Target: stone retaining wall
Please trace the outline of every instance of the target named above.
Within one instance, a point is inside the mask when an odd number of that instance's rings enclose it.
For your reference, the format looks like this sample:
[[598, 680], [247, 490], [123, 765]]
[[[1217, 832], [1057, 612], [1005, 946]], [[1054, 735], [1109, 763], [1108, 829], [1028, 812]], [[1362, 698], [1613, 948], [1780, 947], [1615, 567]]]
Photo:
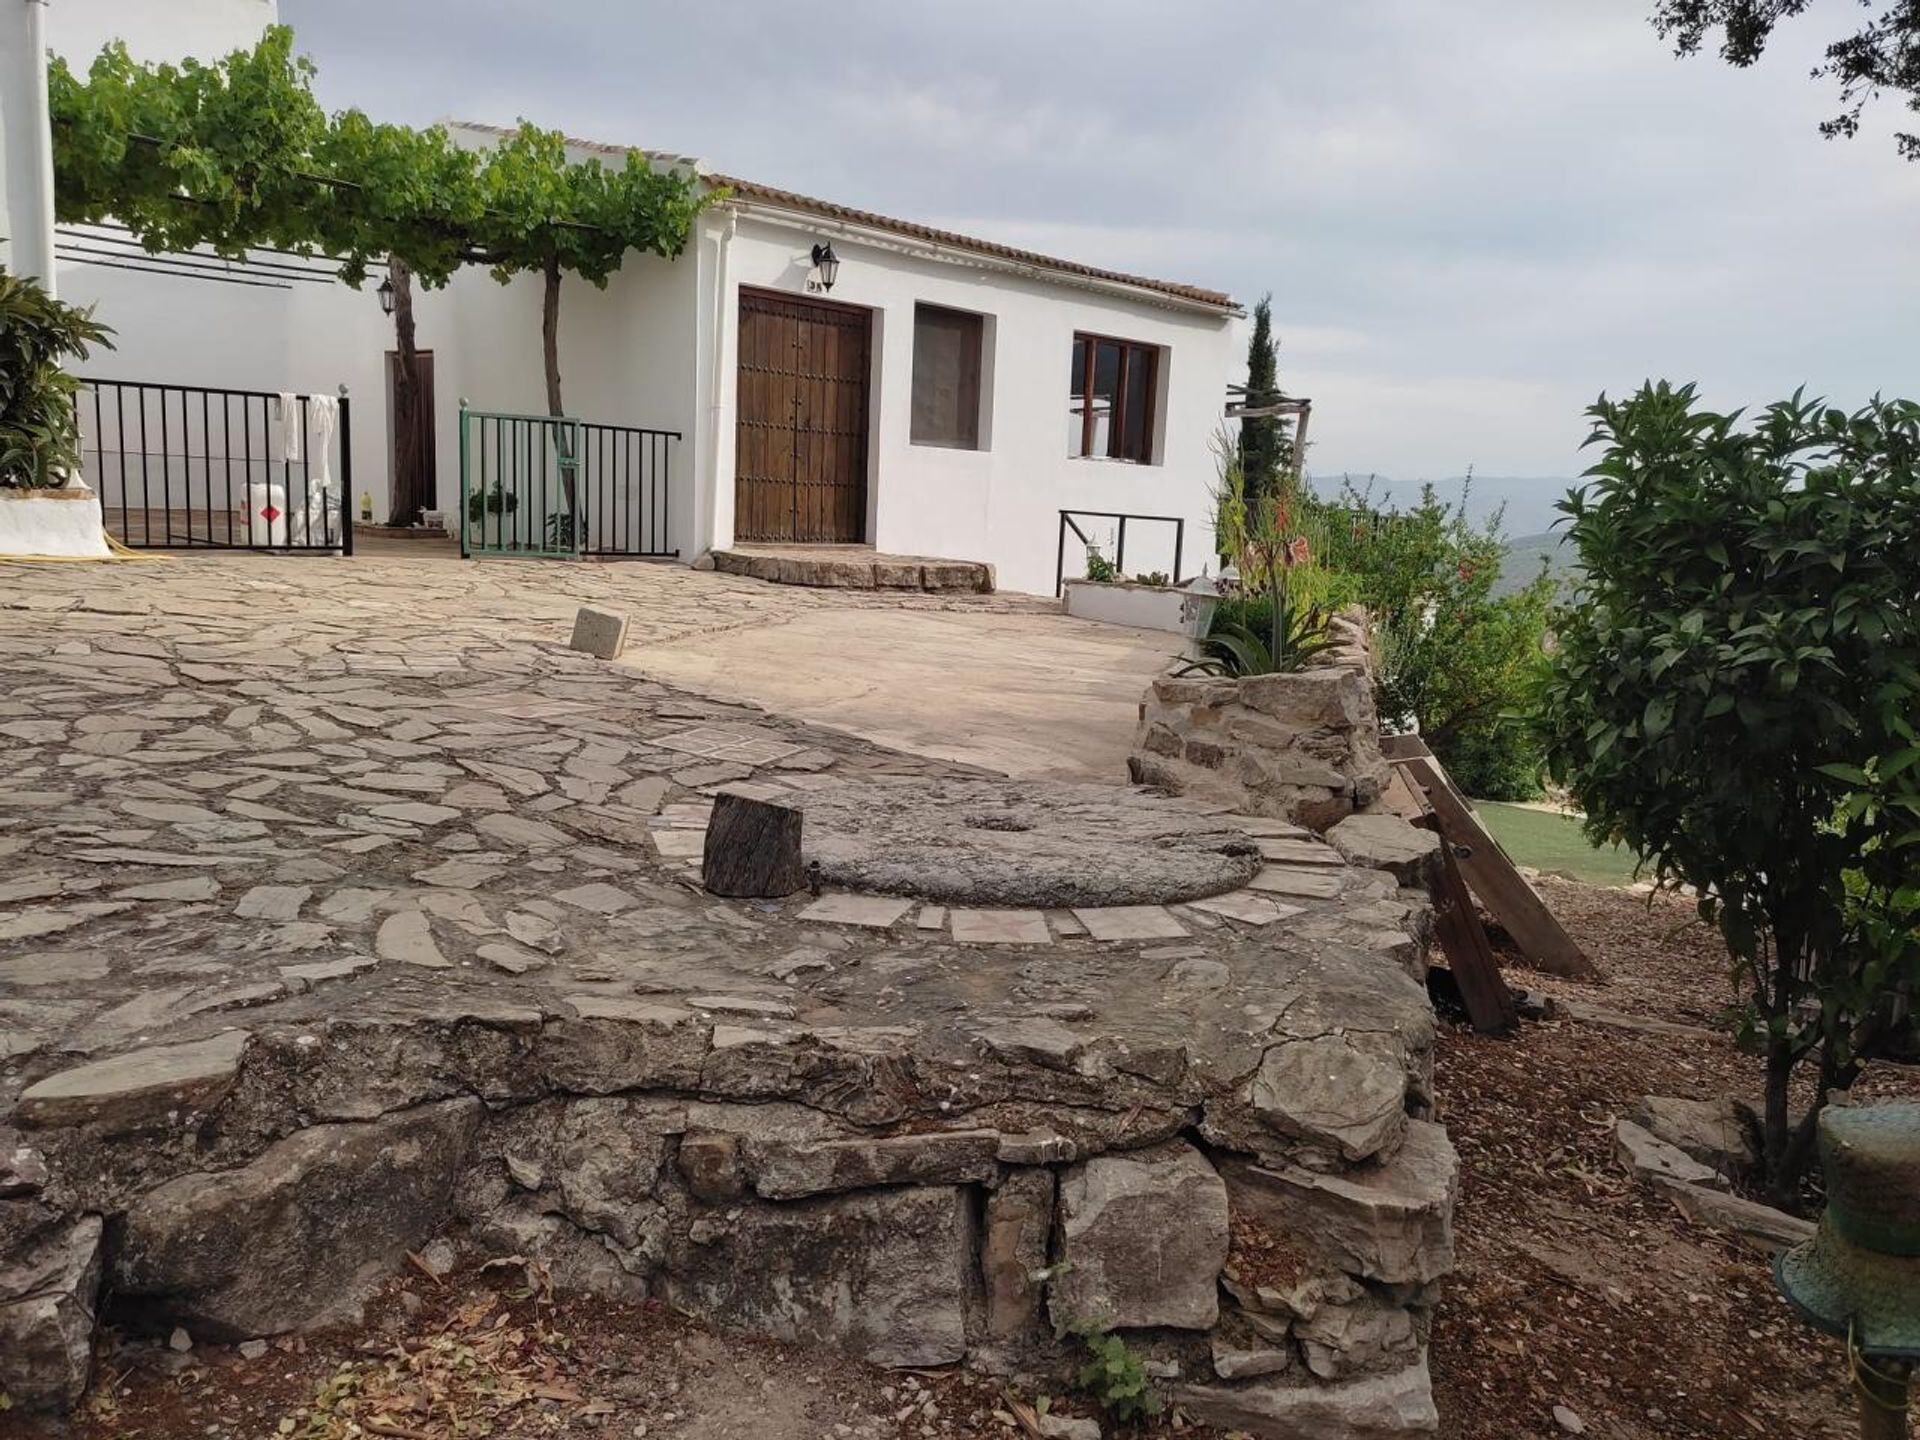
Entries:
[[375, 1280], [443, 1229], [477, 1255], [522, 1254], [547, 1265], [556, 1286], [628, 1298], [653, 1296], [724, 1329], [836, 1345], [883, 1366], [973, 1365], [1067, 1382], [1081, 1360], [1072, 1328], [1114, 1329], [1149, 1356], [1151, 1372], [1196, 1415], [1262, 1435], [1371, 1436], [1432, 1427], [1424, 1352], [1435, 1281], [1449, 1268], [1456, 1159], [1442, 1129], [1426, 1120], [1432, 1020], [1412, 976], [1383, 958], [1331, 946], [1326, 980], [1348, 1025], [1328, 1034], [1323, 996], [1274, 997], [1276, 1042], [1244, 1056], [1201, 1057], [1080, 1043], [1057, 1020], [1001, 1021], [955, 1054], [888, 1048], [875, 1033], [782, 1032], [631, 998], [575, 997], [573, 1017], [510, 1008], [222, 1033], [65, 1070], [24, 1093], [0, 1149], [0, 1382], [23, 1407], [61, 1408], [84, 1388], [96, 1305], [126, 1325], [233, 1342], [334, 1318]]
[[1301, 672], [1230, 679], [1160, 677], [1143, 700], [1130, 770], [1134, 782], [1168, 793], [1222, 803], [1239, 812], [1282, 818], [1321, 831], [1373, 803], [1387, 784], [1389, 768], [1380, 751], [1369, 634], [1364, 614], [1356, 609], [1330, 621], [1335, 647], [1313, 657]]

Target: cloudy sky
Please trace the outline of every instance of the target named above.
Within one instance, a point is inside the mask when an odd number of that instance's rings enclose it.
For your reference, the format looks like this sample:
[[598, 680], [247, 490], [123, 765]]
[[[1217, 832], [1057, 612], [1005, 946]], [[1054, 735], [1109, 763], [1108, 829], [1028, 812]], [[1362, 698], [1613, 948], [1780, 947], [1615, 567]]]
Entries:
[[318, 63], [321, 98], [400, 121], [528, 119], [581, 136], [698, 154], [722, 169], [811, 194], [1104, 265], [1228, 289], [1248, 303], [1270, 289], [1282, 338], [1282, 383], [1315, 399], [1315, 470], [1414, 476], [1577, 474], [1585, 404], [1651, 375], [1696, 380], [1728, 405], [1775, 398], [1803, 382], [1841, 402], [1920, 391], [1920, 168], [1893, 155], [1888, 110], [1855, 142], [1824, 142], [1814, 128], [1834, 107], [1830, 89], [1806, 77], [1830, 25], [1853, 23], [1858, 7], [1831, 0], [1791, 26], [1763, 65], [1738, 73], [1710, 57], [1678, 62], [1645, 22], [1650, 0], [1321, 0], [1103, 0], [837, 0], [833, 3], [634, 4], [621, 0], [281, 0], [281, 12]]

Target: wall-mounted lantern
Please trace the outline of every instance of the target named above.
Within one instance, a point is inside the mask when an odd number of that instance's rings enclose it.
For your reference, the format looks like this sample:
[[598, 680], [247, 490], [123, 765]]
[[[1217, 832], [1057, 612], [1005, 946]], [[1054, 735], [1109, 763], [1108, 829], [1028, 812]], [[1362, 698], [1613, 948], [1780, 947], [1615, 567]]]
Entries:
[[808, 281], [808, 291], [830, 292], [836, 282], [840, 263], [830, 242], [813, 244], [811, 255], [814, 275]]
[[390, 277], [383, 279], [381, 283], [377, 288], [377, 295], [383, 315], [392, 317], [395, 307], [395, 288]]

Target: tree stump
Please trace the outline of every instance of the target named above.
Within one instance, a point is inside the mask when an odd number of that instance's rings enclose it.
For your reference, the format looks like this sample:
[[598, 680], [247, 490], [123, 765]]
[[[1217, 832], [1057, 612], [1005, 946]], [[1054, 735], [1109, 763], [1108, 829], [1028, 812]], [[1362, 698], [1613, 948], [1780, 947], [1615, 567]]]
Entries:
[[802, 856], [803, 813], [798, 809], [723, 791], [716, 797], [706, 834], [702, 876], [705, 889], [717, 895], [739, 898], [780, 898], [804, 888], [807, 879]]

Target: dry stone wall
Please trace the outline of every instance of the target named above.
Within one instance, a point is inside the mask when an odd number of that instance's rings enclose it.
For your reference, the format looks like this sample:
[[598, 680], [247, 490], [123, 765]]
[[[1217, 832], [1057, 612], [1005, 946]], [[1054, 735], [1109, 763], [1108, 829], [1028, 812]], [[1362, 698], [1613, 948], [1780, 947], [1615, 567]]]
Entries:
[[1149, 1357], [1152, 1373], [1196, 1413], [1264, 1435], [1366, 1436], [1431, 1426], [1424, 1355], [1434, 1284], [1451, 1264], [1455, 1156], [1426, 1114], [1433, 1022], [1418, 984], [1386, 956], [1327, 945], [1315, 975], [1268, 999], [1273, 1038], [1243, 1054], [1115, 1045], [1036, 1020], [983, 1023], [961, 1053], [886, 1045], [884, 1036], [735, 1024], [637, 1000], [568, 1018], [502, 1007], [224, 1033], [222, 1043], [158, 1047], [67, 1071], [15, 1107], [0, 1219], [0, 1377], [19, 1405], [59, 1409], [79, 1396], [97, 1307], [128, 1325], [236, 1341], [330, 1320], [434, 1234], [448, 1233], [471, 1254], [536, 1256], [560, 1287], [666, 1303], [724, 1329], [838, 1345], [882, 1366], [971, 1364], [1065, 1382], [1080, 1362], [1075, 1330], [1115, 1330]]
[[1224, 804], [1237, 812], [1282, 818], [1321, 832], [1374, 802], [1387, 784], [1390, 769], [1380, 751], [1369, 632], [1363, 612], [1348, 611], [1329, 622], [1336, 646], [1313, 657], [1302, 671], [1235, 679], [1161, 677], [1142, 704], [1130, 769], [1134, 782], [1168, 793]]

